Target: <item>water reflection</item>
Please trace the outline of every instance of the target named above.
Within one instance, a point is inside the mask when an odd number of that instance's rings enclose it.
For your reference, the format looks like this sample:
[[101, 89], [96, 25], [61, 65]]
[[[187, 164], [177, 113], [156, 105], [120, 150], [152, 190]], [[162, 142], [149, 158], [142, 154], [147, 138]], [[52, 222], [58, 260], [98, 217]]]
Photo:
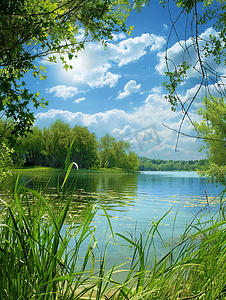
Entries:
[[[163, 214], [172, 206], [181, 209], [182, 212], [188, 213], [188, 207], [191, 213], [197, 213], [201, 206], [206, 206], [206, 198], [204, 190], [206, 190], [210, 201], [224, 188], [220, 186], [216, 187], [212, 184], [208, 182], [206, 178], [201, 178], [194, 172], [143, 172], [136, 174], [91, 171], [89, 172], [83, 172], [73, 171], [68, 178], [67, 184], [68, 196], [73, 192], [73, 211], [75, 212], [85, 208], [89, 205], [98, 202], [103, 205], [109, 210], [123, 212], [124, 215], [129, 213], [129, 217], [142, 221], [147, 219], [145, 215], [153, 215], [151, 211], [155, 211], [155, 217], [162, 217], [156, 211], [158, 211]], [[60, 187], [63, 181], [64, 175], [63, 171], [50, 171], [46, 172], [40, 171], [31, 171], [27, 170], [21, 172], [19, 179], [19, 184], [23, 184], [27, 187], [39, 191], [48, 198], [54, 210], [58, 210], [68, 198], [62, 199], [62, 191]], [[3, 197], [8, 198], [13, 191], [18, 174], [15, 173], [8, 181], [0, 185], [0, 191]], [[136, 214], [130, 213], [136, 208]], [[142, 211], [142, 214], [138, 211]]]
[[[53, 211], [57, 214], [62, 207], [73, 192], [72, 207], [71, 213], [77, 215], [89, 205], [97, 202], [104, 206], [108, 210], [114, 210], [121, 211], [123, 206], [132, 206], [137, 193], [138, 174], [95, 172], [71, 172], [66, 184], [67, 196], [62, 197], [62, 190], [61, 186], [64, 179], [64, 174], [62, 171], [48, 172], [36, 172], [27, 170], [27, 172], [22, 172], [19, 176], [19, 185], [23, 185], [28, 188], [41, 192], [49, 202]], [[1, 196], [6, 200], [12, 198], [15, 184], [18, 174], [15, 174], [11, 177], [7, 181], [0, 185]]]
[[[73, 193], [69, 222], [75, 218], [78, 223], [82, 221], [82, 214], [85, 210], [91, 204], [99, 202], [108, 210], [114, 232], [134, 235], [149, 229], [148, 225], [158, 220], [168, 211], [169, 211], [165, 218], [161, 220], [159, 227], [159, 231], [162, 237], [166, 241], [170, 241], [173, 230], [174, 241], [177, 242], [186, 225], [191, 222], [192, 218], [196, 214], [207, 204], [204, 190], [206, 190], [210, 201], [223, 190], [222, 186], [215, 187], [213, 184], [207, 182], [206, 178], [201, 178], [194, 172], [142, 172], [139, 174], [135, 174], [103, 172], [79, 172], [75, 171], [70, 174], [67, 184], [68, 198]], [[19, 179], [19, 184], [25, 184], [26, 187], [40, 191], [48, 201], [54, 214], [58, 214], [66, 203], [67, 197], [62, 197], [62, 191], [60, 187], [63, 181], [64, 173], [59, 171], [53, 172], [28, 172], [21, 172]], [[117, 258], [119, 263], [125, 261], [130, 255], [130, 250], [125, 247], [118, 247], [110, 240], [108, 251], [112, 265]], [[96, 228], [96, 236], [101, 241], [106, 234], [107, 239], [110, 235], [110, 231], [105, 232], [108, 226], [108, 222], [103, 212], [101, 210], [94, 218], [93, 224]], [[9, 200], [12, 195], [17, 176], [15, 173], [8, 181], [0, 185], [0, 197]], [[216, 199], [203, 213], [214, 212], [218, 209], [219, 199]], [[156, 239], [156, 243], [159, 252], [162, 245], [160, 240]], [[69, 246], [73, 247], [73, 240]], [[31, 197], [30, 201], [36, 201]]]

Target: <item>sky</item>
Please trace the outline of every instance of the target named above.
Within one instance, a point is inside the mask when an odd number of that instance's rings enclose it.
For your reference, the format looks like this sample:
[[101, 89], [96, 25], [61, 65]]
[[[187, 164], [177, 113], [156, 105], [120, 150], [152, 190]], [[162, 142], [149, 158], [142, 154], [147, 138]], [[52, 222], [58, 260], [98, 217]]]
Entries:
[[[206, 158], [206, 153], [197, 151], [203, 143], [199, 140], [180, 135], [176, 150], [177, 133], [165, 126], [178, 130], [183, 116], [179, 106], [176, 112], [172, 111], [170, 105], [165, 98], [166, 91], [162, 84], [167, 79], [164, 75], [166, 70], [165, 59], [165, 52], [168, 41], [168, 57], [177, 64], [181, 62], [183, 55], [183, 45], [191, 43], [191, 35], [188, 30], [185, 37], [185, 16], [182, 15], [177, 24], [177, 36], [174, 32], [168, 40], [172, 25], [167, 8], [162, 7], [157, 1], [153, 0], [148, 7], [144, 7], [142, 12], [138, 13], [133, 11], [127, 21], [127, 26], [134, 26], [131, 36], [123, 33], [115, 34], [113, 40], [108, 42], [106, 51], [98, 42], [91, 42], [86, 44], [86, 49], [78, 53], [78, 57], [69, 62], [74, 68], [66, 72], [60, 62], [56, 64], [39, 61], [38, 62], [47, 67], [47, 80], [42, 81], [31, 76], [27, 76], [27, 84], [30, 89], [35, 92], [39, 91], [41, 97], [50, 102], [45, 109], [41, 107], [34, 111], [36, 119], [35, 124], [39, 128], [47, 127], [59, 118], [73, 127], [76, 125], [87, 126], [90, 132], [94, 132], [98, 140], [108, 132], [118, 140], [122, 139], [130, 142], [132, 151], [134, 151], [140, 156], [156, 159], [189, 160]], [[194, 94], [200, 81], [199, 73], [191, 69], [184, 83], [180, 86], [179, 91], [181, 98], [185, 100]], [[201, 103], [206, 90], [202, 87], [196, 101], [190, 108], [190, 116], [193, 121], [201, 121], [196, 112]], [[204, 39], [215, 32], [210, 23], [200, 28], [199, 34]], [[186, 118], [181, 131], [187, 134], [195, 135], [191, 122]], [[196, 56], [195, 52], [192, 48], [186, 58], [191, 64], [195, 64]], [[171, 19], [175, 21], [180, 10], [173, 6], [171, 10]], [[223, 66], [219, 65], [219, 72], [224, 73]], [[207, 62], [213, 66], [211, 59]]]

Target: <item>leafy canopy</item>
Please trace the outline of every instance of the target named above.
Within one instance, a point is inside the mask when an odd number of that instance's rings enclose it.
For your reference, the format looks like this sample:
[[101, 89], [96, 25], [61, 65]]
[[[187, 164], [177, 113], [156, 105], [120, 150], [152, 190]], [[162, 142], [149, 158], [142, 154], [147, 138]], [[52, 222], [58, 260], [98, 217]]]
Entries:
[[129, 33], [132, 28], [126, 29], [125, 21], [129, 14], [133, 5], [137, 10], [141, 9], [143, 3], [148, 3], [148, 0], [139, 0], [131, 2], [127, 0], [34, 0], [1, 0], [0, 5], [0, 38], [1, 42], [0, 47], [0, 111], [7, 118], [11, 118], [15, 124], [13, 133], [21, 135], [30, 130], [34, 121], [34, 115], [31, 109], [30, 102], [35, 109], [41, 106], [45, 107], [49, 102], [39, 98], [39, 92], [33, 93], [29, 91], [24, 80], [25, 74], [29, 72], [35, 77], [40, 77], [41, 80], [46, 79], [46, 70], [44, 66], [38, 64], [37, 59], [46, 59], [52, 62], [57, 62], [58, 56], [66, 70], [71, 67], [66, 61], [66, 56], [70, 60], [75, 57], [77, 52], [84, 48], [86, 42], [95, 40], [101, 42], [106, 46], [106, 40], [113, 38], [113, 32], [117, 32], [121, 31]]

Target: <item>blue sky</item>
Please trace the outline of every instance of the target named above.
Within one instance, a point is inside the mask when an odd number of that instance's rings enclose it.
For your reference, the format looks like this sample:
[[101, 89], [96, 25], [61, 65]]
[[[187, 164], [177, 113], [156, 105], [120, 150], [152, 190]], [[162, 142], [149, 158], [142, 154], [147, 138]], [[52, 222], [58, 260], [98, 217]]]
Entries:
[[[38, 61], [43, 65], [47, 66], [47, 80], [43, 81], [27, 76], [27, 83], [32, 91], [40, 91], [40, 96], [49, 101], [48, 107], [35, 110], [36, 121], [35, 125], [40, 128], [47, 127], [53, 122], [60, 118], [72, 126], [76, 125], [85, 126], [99, 138], [109, 133], [118, 139], [122, 138], [131, 142], [131, 149], [141, 156], [158, 159], [198, 159], [205, 158], [205, 153], [197, 152], [202, 142], [181, 135], [178, 146], [178, 152], [175, 153], [176, 133], [164, 127], [163, 123], [178, 130], [182, 116], [179, 108], [176, 112], [171, 111], [170, 106], [165, 98], [166, 91], [163, 87], [163, 83], [166, 79], [164, 74], [166, 70], [164, 56], [167, 40], [171, 26], [168, 11], [159, 5], [158, 1], [152, 1], [149, 7], [145, 7], [141, 13], [132, 12], [127, 21], [128, 26], [134, 25], [134, 29], [130, 36], [121, 33], [114, 36], [113, 40], [108, 42], [108, 46], [105, 51], [102, 45], [96, 42], [86, 43], [86, 50], [80, 52], [77, 59], [73, 59], [70, 63], [74, 70], [65, 71], [60, 63], [54, 64]], [[180, 43], [178, 41], [175, 34], [171, 37], [168, 54], [176, 63], [180, 63], [183, 55], [183, 50], [180, 45], [185, 39], [187, 43], [191, 42], [189, 30], [185, 38], [184, 28], [185, 24], [185, 17], [181, 16], [177, 25], [178, 34]], [[185, 99], [194, 93], [200, 80], [198, 73], [191, 69], [185, 82], [180, 88], [181, 97]], [[191, 107], [190, 114], [193, 120], [199, 120], [196, 112], [205, 93], [202, 88], [195, 104]], [[209, 33], [215, 33], [210, 25], [200, 28], [200, 35], [204, 38], [208, 38]], [[195, 134], [191, 125], [186, 119], [183, 126], [182, 131], [188, 134]], [[191, 49], [188, 59], [193, 64], [196, 58], [195, 52]], [[179, 10], [173, 6], [172, 15], [173, 19], [177, 17]], [[223, 67], [218, 65], [219, 72], [224, 72]]]

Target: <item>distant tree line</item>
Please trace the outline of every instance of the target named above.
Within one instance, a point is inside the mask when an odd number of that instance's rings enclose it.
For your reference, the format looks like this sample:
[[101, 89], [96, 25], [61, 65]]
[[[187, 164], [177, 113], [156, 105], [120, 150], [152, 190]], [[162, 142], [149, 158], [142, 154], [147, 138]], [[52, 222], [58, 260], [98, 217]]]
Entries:
[[187, 161], [183, 160], [175, 160], [177, 161], [169, 160], [154, 159], [150, 159], [143, 157], [139, 157], [140, 167], [139, 165], [139, 170], [144, 171], [195, 171], [199, 169], [199, 170], [208, 163], [206, 159], [198, 160], [191, 160]]
[[[34, 127], [32, 133], [28, 133], [27, 136], [17, 138], [17, 144], [14, 143], [14, 151], [11, 156], [15, 166], [45, 166], [59, 168], [64, 167], [65, 160], [71, 143], [73, 142], [70, 159], [78, 164], [80, 168], [86, 168], [86, 169], [102, 167], [103, 168], [121, 168], [133, 171], [138, 169], [139, 165], [138, 157], [134, 152], [130, 151], [130, 144], [122, 140], [118, 141], [113, 137], [107, 134], [98, 141], [96, 138], [95, 134], [90, 132], [87, 127], [77, 126], [77, 125], [71, 128], [69, 124], [64, 122], [61, 120], [57, 120], [47, 128], [39, 129], [38, 127]], [[4, 143], [7, 145], [12, 137], [12, 133], [8, 130], [4, 132], [5, 127], [9, 128], [10, 124], [6, 124], [3, 120], [0, 120], [0, 135], [2, 134], [0, 143]]]

